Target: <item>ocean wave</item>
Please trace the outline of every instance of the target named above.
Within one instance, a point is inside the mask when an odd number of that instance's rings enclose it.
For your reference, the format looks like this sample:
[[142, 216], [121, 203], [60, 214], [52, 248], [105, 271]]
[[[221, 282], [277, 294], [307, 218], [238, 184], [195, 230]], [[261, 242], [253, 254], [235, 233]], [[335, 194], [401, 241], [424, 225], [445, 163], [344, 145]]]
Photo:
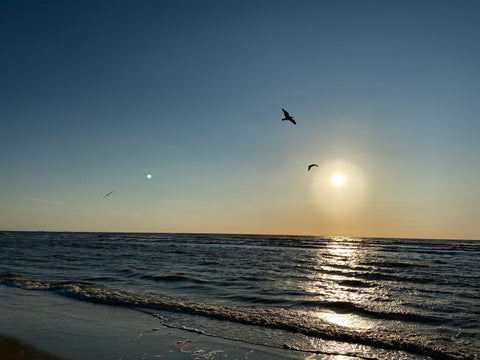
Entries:
[[427, 268], [430, 266], [426, 264], [412, 263], [401, 262], [389, 261], [376, 261], [374, 262], [365, 262], [364, 265], [375, 266], [391, 268], [393, 267], [402, 268], [413, 268], [417, 267], [422, 268]]
[[358, 273], [354, 275], [365, 280], [374, 281], [391, 281], [401, 283], [413, 283], [420, 284], [437, 283], [441, 281], [441, 279], [429, 277], [424, 277], [417, 275], [404, 275], [388, 274], [378, 271], [373, 272]]
[[[32, 279], [27, 279], [18, 274], [8, 274], [0, 278], [0, 284], [34, 290], [41, 290], [52, 291], [60, 295], [84, 301], [95, 303], [129, 307], [140, 311], [157, 310], [176, 312], [243, 324], [287, 331], [325, 339], [366, 345], [391, 350], [397, 350], [430, 356], [436, 359], [453, 360], [472, 360], [476, 359], [474, 354], [457, 345], [450, 339], [428, 339], [423, 335], [401, 332], [378, 327], [371, 331], [360, 331], [339, 326], [313, 318], [305, 311], [280, 308], [245, 306], [219, 305], [211, 304], [158, 294], [132, 291], [108, 289], [91, 282], [82, 281], [74, 282], [57, 282]], [[378, 316], [378, 314], [346, 302], [327, 303], [323, 302], [323, 306], [330, 306]], [[393, 313], [393, 316], [398, 316], [400, 320], [404, 320], [406, 316], [412, 316], [416, 320], [418, 315], [398, 314]]]
[[308, 300], [306, 301], [298, 302], [294, 304], [294, 308], [318, 308], [332, 310], [338, 312], [347, 312], [359, 315], [365, 315], [376, 319], [397, 320], [412, 322], [427, 323], [441, 323], [442, 319], [432, 316], [420, 314], [403, 312], [387, 311], [377, 311], [363, 307], [353, 303], [344, 301], [320, 301]]
[[338, 284], [344, 286], [352, 287], [356, 287], [365, 288], [374, 286], [372, 283], [366, 282], [359, 280], [345, 279], [347, 280], [341, 280], [337, 281]]
[[188, 281], [198, 283], [203, 283], [204, 281], [197, 279], [192, 278], [179, 274], [175, 274], [173, 275], [145, 275], [141, 276], [141, 278], [147, 280], [160, 281], [175, 282], [184, 281]]
[[242, 295], [234, 294], [227, 297], [228, 299], [233, 300], [239, 302], [254, 304], [275, 305], [284, 305], [288, 302], [287, 301], [280, 299], [272, 297], [261, 296], [259, 295], [254, 296]]

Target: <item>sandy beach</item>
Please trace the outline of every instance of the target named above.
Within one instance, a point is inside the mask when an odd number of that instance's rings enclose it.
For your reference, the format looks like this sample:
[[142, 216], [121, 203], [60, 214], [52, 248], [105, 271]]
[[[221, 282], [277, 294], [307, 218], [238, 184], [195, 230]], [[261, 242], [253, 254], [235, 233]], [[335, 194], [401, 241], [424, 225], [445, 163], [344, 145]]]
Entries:
[[0, 352], [3, 360], [62, 360], [61, 358], [38, 350], [24, 344], [16, 340], [10, 338], [4, 337], [0, 335]]

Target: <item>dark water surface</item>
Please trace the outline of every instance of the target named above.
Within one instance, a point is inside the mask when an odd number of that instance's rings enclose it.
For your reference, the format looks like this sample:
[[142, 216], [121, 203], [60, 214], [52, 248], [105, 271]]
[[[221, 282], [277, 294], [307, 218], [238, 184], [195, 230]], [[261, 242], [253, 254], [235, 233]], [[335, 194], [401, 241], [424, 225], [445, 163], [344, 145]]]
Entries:
[[480, 241], [359, 238], [288, 236], [195, 234], [81, 233], [31, 232], [2, 232], [0, 236], [0, 285], [17, 287], [30, 291], [46, 291], [87, 302], [127, 307], [150, 314], [157, 319], [160, 326], [182, 329], [210, 336], [293, 351], [314, 356], [348, 356], [371, 359], [478, 359], [480, 352]]

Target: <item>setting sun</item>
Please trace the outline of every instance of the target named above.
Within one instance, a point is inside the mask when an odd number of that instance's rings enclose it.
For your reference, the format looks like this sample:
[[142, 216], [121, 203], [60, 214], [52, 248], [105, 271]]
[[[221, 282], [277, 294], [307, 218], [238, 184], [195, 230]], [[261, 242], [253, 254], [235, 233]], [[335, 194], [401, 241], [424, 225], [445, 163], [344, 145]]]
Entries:
[[345, 177], [341, 174], [336, 174], [331, 178], [332, 184], [336, 186], [340, 186], [344, 184], [345, 180]]

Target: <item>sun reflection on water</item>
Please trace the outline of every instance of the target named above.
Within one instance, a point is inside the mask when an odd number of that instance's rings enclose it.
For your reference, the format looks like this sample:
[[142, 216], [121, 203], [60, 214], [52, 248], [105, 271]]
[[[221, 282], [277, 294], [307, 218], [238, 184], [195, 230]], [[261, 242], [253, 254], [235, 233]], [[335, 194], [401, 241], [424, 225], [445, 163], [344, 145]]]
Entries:
[[323, 320], [340, 326], [345, 327], [356, 329], [366, 329], [373, 328], [374, 324], [362, 317], [350, 314], [346, 314], [331, 312], [316, 312], [315, 317]]
[[315, 310], [311, 311], [311, 316], [336, 325], [356, 329], [368, 329], [374, 326], [373, 322], [360, 314], [355, 314], [355, 307], [368, 308], [368, 303], [374, 296], [374, 291], [369, 283], [356, 278], [365, 255], [361, 245], [362, 240], [344, 237], [335, 237], [324, 248], [318, 250], [315, 259], [315, 272], [308, 282], [304, 283], [303, 290], [313, 297], [318, 306]]
[[344, 257], [355, 258], [355, 254], [358, 247], [358, 240], [353, 239], [351, 238], [335, 237], [332, 242], [328, 243], [327, 248], [330, 254], [339, 257]]

